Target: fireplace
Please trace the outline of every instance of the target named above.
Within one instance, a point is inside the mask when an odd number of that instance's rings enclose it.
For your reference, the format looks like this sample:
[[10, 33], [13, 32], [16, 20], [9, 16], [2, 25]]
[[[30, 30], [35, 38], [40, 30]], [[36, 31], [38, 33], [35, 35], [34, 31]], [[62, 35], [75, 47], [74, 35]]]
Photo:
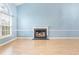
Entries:
[[38, 27], [34, 28], [34, 30], [33, 30], [34, 32], [33, 36], [34, 34], [34, 39], [35, 39], [39, 40], [38, 39], [42, 40], [43, 39], [47, 39], [48, 32], [47, 34], [47, 32], [48, 28], [46, 27], [47, 28], [41, 27], [43, 28], [39, 27], [39, 29]]

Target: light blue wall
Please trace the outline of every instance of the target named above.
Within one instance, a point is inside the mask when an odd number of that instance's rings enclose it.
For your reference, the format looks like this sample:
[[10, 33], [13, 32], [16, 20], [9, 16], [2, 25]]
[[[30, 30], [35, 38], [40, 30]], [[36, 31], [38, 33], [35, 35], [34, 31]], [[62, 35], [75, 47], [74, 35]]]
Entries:
[[[48, 31], [49, 29], [48, 34], [48, 36], [51, 37], [78, 37], [79, 35], [79, 30], [78, 32], [79, 28], [79, 4], [54, 4], [56, 3], [50, 4], [31, 4], [27, 3], [29, 4], [24, 4], [20, 6], [17, 7], [18, 19], [18, 36], [31, 37], [32, 37], [33, 31], [32, 32], [33, 27], [40, 26], [38, 27], [43, 26], [48, 26]], [[61, 30], [63, 31], [60, 31]]]
[[17, 36], [17, 32], [14, 30], [17, 30], [17, 15], [16, 6], [13, 4], [9, 4], [9, 8], [11, 8], [9, 10], [11, 15], [13, 15], [12, 24], [12, 35], [9, 37], [2, 39], [0, 39], [0, 44], [4, 43], [16, 37]]

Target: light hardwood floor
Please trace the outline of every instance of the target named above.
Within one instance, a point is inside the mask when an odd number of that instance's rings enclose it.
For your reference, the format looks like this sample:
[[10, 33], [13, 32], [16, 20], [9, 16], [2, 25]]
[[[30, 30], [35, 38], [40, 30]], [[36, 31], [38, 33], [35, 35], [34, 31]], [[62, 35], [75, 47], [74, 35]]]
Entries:
[[4, 46], [1, 46], [0, 49], [0, 54], [3, 55], [3, 54], [8, 55], [6, 54], [15, 55], [78, 55], [79, 53], [79, 40], [77, 39], [66, 39], [68, 40], [64, 39], [60, 39], [54, 40], [55, 39], [51, 40], [37, 40], [23, 39], [18, 39]]

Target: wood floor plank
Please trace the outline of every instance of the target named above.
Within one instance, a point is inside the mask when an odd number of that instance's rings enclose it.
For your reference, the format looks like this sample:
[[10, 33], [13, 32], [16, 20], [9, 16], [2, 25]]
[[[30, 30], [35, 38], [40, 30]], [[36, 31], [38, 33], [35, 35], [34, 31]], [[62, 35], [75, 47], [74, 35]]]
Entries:
[[79, 55], [79, 40], [77, 39], [73, 39], [69, 40], [67, 39], [68, 40], [64, 39], [52, 40], [54, 39], [50, 40], [37, 40], [23, 39], [18, 39], [4, 46], [1, 46], [0, 49], [0, 54], [3, 55]]

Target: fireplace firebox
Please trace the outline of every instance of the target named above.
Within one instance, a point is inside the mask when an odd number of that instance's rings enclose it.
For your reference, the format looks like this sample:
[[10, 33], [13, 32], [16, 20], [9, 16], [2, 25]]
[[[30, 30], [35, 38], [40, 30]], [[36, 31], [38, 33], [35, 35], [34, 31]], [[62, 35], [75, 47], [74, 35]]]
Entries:
[[43, 39], [47, 39], [47, 28], [34, 28], [34, 39], [38, 39], [37, 40], [39, 39], [42, 40]]

